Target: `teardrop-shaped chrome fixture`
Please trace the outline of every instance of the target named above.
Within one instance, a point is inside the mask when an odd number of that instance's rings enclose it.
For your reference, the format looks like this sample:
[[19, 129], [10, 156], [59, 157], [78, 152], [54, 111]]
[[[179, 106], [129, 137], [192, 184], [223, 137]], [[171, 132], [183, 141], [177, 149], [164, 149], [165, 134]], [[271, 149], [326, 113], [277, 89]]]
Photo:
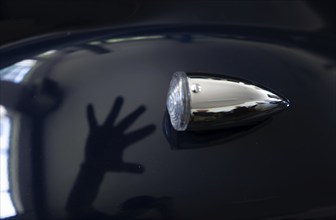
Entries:
[[265, 118], [284, 109], [289, 106], [289, 101], [281, 96], [267, 90], [266, 89], [243, 80], [212, 74], [195, 73], [175, 72], [171, 81], [167, 97], [167, 108], [170, 116], [170, 120], [174, 129], [179, 131], [190, 130], [202, 130], [224, 128], [234, 127], [249, 124]]

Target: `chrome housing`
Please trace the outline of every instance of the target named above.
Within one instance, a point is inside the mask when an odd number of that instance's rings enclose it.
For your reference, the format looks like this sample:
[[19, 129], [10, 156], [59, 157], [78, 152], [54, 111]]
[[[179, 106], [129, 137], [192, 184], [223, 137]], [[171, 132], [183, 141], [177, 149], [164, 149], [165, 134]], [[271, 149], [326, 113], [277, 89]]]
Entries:
[[[190, 109], [187, 116], [185, 112], [174, 112], [169, 104], [169, 98], [167, 101], [167, 105], [173, 126], [177, 130], [202, 130], [232, 127], [243, 125], [260, 120], [284, 109], [290, 105], [288, 100], [268, 90], [244, 80], [220, 77], [212, 74], [200, 74], [184, 73], [185, 78], [187, 79], [183, 86], [187, 86], [189, 92], [179, 92], [182, 96], [179, 106], [184, 104], [184, 110]], [[190, 119], [184, 126], [176, 128], [176, 118]], [[179, 72], [174, 74], [172, 82], [176, 81], [176, 74], [180, 75], [184, 72]], [[172, 90], [170, 90], [167, 97], [172, 97]], [[184, 100], [190, 101], [185, 104]]]

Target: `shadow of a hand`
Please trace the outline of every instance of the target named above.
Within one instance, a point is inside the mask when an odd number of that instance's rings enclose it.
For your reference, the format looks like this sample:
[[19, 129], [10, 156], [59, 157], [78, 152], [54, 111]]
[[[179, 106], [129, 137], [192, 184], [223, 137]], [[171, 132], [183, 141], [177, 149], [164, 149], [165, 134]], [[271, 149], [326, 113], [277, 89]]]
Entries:
[[155, 125], [151, 124], [137, 130], [125, 134], [126, 129], [131, 126], [140, 115], [145, 112], [145, 107], [141, 106], [134, 111], [115, 126], [115, 121], [121, 109], [123, 100], [120, 96], [115, 101], [114, 105], [107, 117], [105, 121], [102, 125], [98, 125], [95, 115], [93, 105], [89, 104], [87, 107], [87, 117], [89, 125], [89, 134], [85, 149], [85, 163], [98, 171], [105, 172], [109, 171], [122, 172], [142, 173], [145, 169], [140, 164], [124, 162], [123, 159], [123, 152], [127, 147], [153, 133], [155, 129]]

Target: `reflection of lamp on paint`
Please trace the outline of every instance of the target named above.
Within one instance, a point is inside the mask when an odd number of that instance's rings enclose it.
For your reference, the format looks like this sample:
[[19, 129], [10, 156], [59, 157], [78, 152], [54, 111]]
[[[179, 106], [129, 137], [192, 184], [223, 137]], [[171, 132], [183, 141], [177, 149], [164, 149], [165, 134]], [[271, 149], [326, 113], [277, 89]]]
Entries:
[[10, 140], [11, 122], [9, 117], [8, 117], [6, 109], [0, 105], [0, 174], [1, 172], [0, 181], [0, 218], [4, 218], [16, 215], [16, 211], [13, 204], [10, 194], [9, 173], [9, 152]]
[[261, 120], [282, 110], [289, 106], [289, 101], [282, 97], [259, 86], [253, 84], [244, 80], [225, 77], [220, 75], [197, 73], [176, 72], [171, 80], [167, 98], [167, 107], [171, 123], [175, 130], [179, 131], [190, 130], [203, 130], [223, 128], [235, 127], [252, 123]]
[[192, 131], [182, 132], [176, 131], [173, 127], [170, 121], [168, 112], [165, 112], [163, 120], [163, 132], [170, 146], [174, 150], [189, 150], [201, 148], [213, 147], [229, 142], [233, 141], [249, 134], [263, 127], [272, 121], [271, 119], [267, 119], [248, 125], [230, 128], [226, 128], [215, 130]]

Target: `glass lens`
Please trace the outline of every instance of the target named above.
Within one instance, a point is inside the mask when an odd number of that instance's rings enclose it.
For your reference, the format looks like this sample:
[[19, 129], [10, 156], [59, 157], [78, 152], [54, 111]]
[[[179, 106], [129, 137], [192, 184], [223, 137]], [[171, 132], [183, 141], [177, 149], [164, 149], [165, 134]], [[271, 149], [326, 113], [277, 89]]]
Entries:
[[182, 72], [175, 72], [171, 81], [167, 97], [167, 107], [170, 117], [171, 123], [175, 130], [181, 131], [186, 130], [188, 125], [190, 114], [190, 98], [188, 80], [186, 73]]

